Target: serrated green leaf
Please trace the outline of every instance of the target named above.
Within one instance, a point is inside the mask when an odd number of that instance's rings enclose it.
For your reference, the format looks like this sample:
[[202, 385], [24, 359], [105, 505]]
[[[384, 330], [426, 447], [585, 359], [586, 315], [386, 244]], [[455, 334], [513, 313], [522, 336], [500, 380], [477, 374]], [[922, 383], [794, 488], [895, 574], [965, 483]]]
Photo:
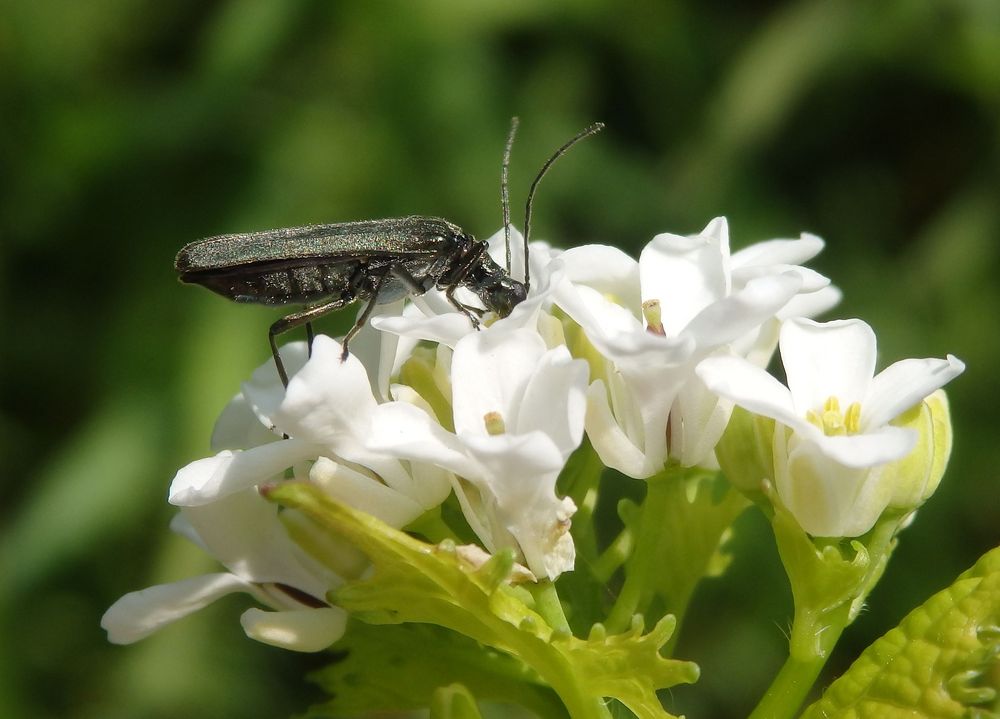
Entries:
[[[374, 711], [403, 711], [431, 707], [437, 702], [452, 702], [454, 712], [459, 710], [462, 700], [456, 697], [458, 686], [469, 698], [519, 704], [541, 717], [565, 717], [566, 713], [554, 692], [540, 683], [536, 675], [522, 663], [507, 654], [488, 649], [454, 632], [428, 624], [376, 625], [353, 622], [336, 648], [344, 656], [310, 676], [332, 699], [311, 709], [309, 716], [351, 716]], [[479, 716], [475, 714], [454, 714], [450, 716]], [[453, 691], [441, 693], [447, 686]]]
[[871, 645], [848, 670], [828, 688], [821, 699], [806, 710], [804, 719], [911, 717], [996, 717], [1000, 662], [1000, 547], [989, 552], [950, 586], [913, 611], [895, 628]]
[[605, 698], [616, 698], [640, 717], [651, 719], [669, 717], [656, 698], [656, 690], [697, 680], [698, 668], [693, 663], [666, 659], [659, 652], [673, 632], [674, 619], [667, 617], [645, 636], [639, 621], [626, 634], [607, 636], [599, 625], [586, 641], [554, 629], [526, 603], [526, 593], [510, 591], [508, 580], [514, 567], [511, 553], [499, 553], [479, 569], [467, 564], [453, 545], [427, 545], [363, 513], [338, 503], [310, 485], [288, 481], [268, 491], [269, 498], [297, 509], [364, 552], [373, 563], [373, 571], [367, 579], [350, 582], [331, 594], [330, 600], [349, 611], [353, 617], [374, 624], [414, 622], [440, 625], [516, 658], [532, 669], [543, 683], [555, 690], [573, 719], [607, 718]]

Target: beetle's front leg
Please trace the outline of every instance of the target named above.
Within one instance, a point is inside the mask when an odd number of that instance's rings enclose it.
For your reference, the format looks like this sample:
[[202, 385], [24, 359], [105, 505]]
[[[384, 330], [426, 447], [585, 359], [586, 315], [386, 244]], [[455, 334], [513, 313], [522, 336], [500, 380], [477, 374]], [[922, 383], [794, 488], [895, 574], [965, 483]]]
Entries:
[[279, 353], [276, 341], [276, 336], [303, 324], [307, 324], [321, 316], [333, 311], [353, 301], [353, 297], [340, 296], [336, 299], [322, 304], [307, 308], [300, 312], [291, 314], [278, 320], [272, 324], [269, 330], [269, 341], [278, 374], [284, 387], [288, 387], [288, 377]]
[[445, 295], [448, 301], [459, 311], [467, 316], [470, 320], [474, 329], [479, 330], [481, 326], [480, 318], [486, 311], [468, 306], [458, 300], [453, 294], [459, 285], [452, 285], [446, 290]]

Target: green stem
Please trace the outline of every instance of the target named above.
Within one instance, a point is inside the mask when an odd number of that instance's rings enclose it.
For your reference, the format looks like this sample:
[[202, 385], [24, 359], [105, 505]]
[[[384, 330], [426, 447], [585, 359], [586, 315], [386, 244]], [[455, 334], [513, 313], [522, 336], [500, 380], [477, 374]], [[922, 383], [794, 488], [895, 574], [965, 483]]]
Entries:
[[841, 626], [828, 626], [821, 639], [822, 651], [806, 659], [798, 659], [790, 655], [761, 700], [748, 719], [788, 719], [795, 715], [811, 689], [829, 657], [845, 626]]
[[529, 588], [535, 600], [535, 611], [543, 617], [548, 625], [558, 632], [571, 632], [563, 607], [554, 584], [549, 581], [542, 581]]
[[572, 526], [574, 541], [578, 555], [587, 562], [598, 556], [597, 541], [594, 533], [593, 516], [598, 496], [598, 487], [604, 467], [589, 441], [585, 437], [582, 444], [571, 456], [559, 479], [558, 488], [560, 493], [570, 497], [577, 506], [577, 511], [573, 517]]
[[621, 532], [611, 543], [606, 550], [597, 557], [591, 564], [591, 571], [594, 577], [600, 582], [606, 584], [617, 570], [622, 566], [631, 554], [634, 547], [634, 540], [631, 532], [627, 529]]
[[647, 494], [640, 510], [634, 541], [635, 551], [626, 563], [626, 576], [621, 590], [605, 622], [609, 634], [623, 633], [631, 624], [633, 616], [644, 609], [652, 594], [650, 584], [655, 565], [658, 560], [663, 535], [668, 531], [666, 523], [662, 521], [664, 505], [670, 501], [672, 479], [677, 479], [668, 468], [662, 473], [646, 480]]

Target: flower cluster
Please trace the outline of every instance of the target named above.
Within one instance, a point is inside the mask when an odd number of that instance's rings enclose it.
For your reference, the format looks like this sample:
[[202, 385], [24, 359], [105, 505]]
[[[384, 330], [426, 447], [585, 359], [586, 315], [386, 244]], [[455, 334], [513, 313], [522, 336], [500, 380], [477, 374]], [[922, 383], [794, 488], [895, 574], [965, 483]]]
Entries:
[[[338, 341], [319, 335], [312, 344], [290, 343], [281, 352], [292, 379], [283, 388], [271, 361], [259, 368], [222, 412], [212, 438], [213, 456], [190, 463], [176, 474], [168, 498], [180, 511], [171, 527], [217, 558], [227, 571], [135, 592], [120, 599], [102, 620], [113, 642], [132, 642], [230, 592], [248, 592], [266, 608], [246, 611], [242, 624], [251, 638], [308, 652], [328, 647], [344, 632], [346, 613], [328, 601], [329, 592], [363, 576], [368, 564], [356, 547], [331, 539], [303, 514], [264, 499], [259, 489], [292, 479], [309, 483], [336, 500], [433, 541], [453, 540], [475, 566], [506, 550], [520, 566], [510, 581], [553, 581], [574, 568], [573, 500], [560, 494], [556, 481], [585, 436], [604, 465], [641, 481], [671, 466], [719, 468], [721, 443], [734, 442], [730, 419], [737, 406], [769, 422], [767, 447], [753, 449], [757, 461], [721, 462], [732, 484], [751, 493], [774, 486], [768, 497], [791, 513], [804, 531], [815, 537], [854, 537], [869, 531], [886, 511], [912, 512], [934, 490], [948, 455], [947, 406], [935, 391], [964, 369], [958, 359], [899, 361], [875, 377], [875, 338], [860, 319], [819, 323], [808, 319], [835, 306], [840, 294], [828, 279], [803, 265], [824, 247], [816, 236], [767, 241], [731, 254], [726, 220], [719, 217], [697, 235], [657, 234], [637, 260], [610, 246], [588, 245], [561, 252], [533, 242], [530, 295], [505, 319], [487, 317], [480, 332], [437, 291], [381, 309], [353, 342], [345, 362]], [[765, 370], [779, 344], [789, 387], [785, 388]], [[503, 232], [490, 239], [491, 254], [503, 256]], [[471, 292], [460, 300], [475, 306]]]

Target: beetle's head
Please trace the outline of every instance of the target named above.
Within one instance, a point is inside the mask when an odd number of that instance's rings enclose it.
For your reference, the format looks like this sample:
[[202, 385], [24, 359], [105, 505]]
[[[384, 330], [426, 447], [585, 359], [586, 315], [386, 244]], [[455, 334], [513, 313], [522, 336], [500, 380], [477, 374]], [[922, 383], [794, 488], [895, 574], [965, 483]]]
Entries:
[[502, 318], [509, 315], [514, 307], [526, 299], [527, 295], [527, 290], [524, 284], [504, 274], [495, 278], [493, 282], [481, 286], [477, 292], [487, 309], [492, 311]]

